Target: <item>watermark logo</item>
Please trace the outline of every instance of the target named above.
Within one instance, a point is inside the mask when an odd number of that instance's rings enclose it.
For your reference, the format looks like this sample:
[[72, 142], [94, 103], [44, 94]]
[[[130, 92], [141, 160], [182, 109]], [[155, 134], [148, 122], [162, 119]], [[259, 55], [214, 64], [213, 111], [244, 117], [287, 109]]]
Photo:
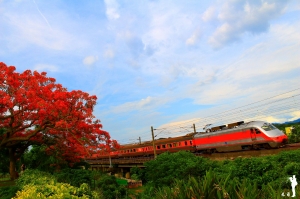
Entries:
[[[292, 192], [292, 196], [290, 197], [296, 197], [295, 187], [296, 187], [298, 183], [297, 182], [295, 175], [292, 176], [294, 177], [289, 177], [290, 183], [291, 181]], [[288, 193], [285, 195], [284, 191], [281, 195], [282, 196], [288, 196], [289, 197], [290, 196], [290, 192], [286, 192]]]

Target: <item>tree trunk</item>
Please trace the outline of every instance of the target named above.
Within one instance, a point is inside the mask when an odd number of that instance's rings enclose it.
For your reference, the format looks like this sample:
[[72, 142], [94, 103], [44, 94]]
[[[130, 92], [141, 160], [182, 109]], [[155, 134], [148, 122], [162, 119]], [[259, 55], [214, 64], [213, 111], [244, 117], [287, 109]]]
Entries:
[[14, 151], [15, 152], [14, 148], [9, 148], [9, 153], [10, 165], [9, 169], [10, 173], [10, 178], [11, 180], [15, 180], [17, 178], [16, 167], [16, 160], [15, 155]]

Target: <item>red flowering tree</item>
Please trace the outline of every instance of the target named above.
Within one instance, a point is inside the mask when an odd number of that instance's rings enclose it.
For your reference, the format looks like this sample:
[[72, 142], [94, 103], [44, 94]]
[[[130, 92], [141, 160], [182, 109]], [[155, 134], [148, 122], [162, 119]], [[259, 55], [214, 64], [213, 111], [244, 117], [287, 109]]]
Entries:
[[89, 149], [101, 146], [110, 146], [110, 143], [115, 143], [110, 137], [109, 133], [103, 130], [100, 121], [95, 119], [93, 112], [93, 108], [96, 104], [96, 96], [91, 96], [87, 93], [80, 91], [69, 91], [61, 85], [56, 83], [54, 78], [47, 77], [45, 72], [40, 73], [27, 70], [22, 73], [17, 73], [15, 67], [6, 65], [0, 61], [0, 128], [2, 129], [0, 135], [0, 150], [6, 147], [9, 151], [10, 169], [10, 175], [13, 180], [16, 176], [15, 169], [16, 165], [16, 161], [31, 144], [45, 144], [49, 146], [47, 151], [50, 153], [58, 152], [61, 157], [70, 162], [77, 162], [81, 157], [85, 157], [91, 155]]

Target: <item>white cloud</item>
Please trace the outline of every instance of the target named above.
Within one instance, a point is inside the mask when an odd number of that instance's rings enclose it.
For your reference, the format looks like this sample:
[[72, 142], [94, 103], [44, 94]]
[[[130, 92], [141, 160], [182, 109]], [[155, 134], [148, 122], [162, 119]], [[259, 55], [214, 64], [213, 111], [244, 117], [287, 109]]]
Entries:
[[[233, 95], [238, 96], [240, 92], [240, 90], [236, 84], [234, 84], [220, 80], [218, 82], [211, 84], [207, 84], [204, 89], [204, 87], [202, 87], [202, 91], [200, 95], [199, 94], [195, 96], [195, 102], [198, 104], [217, 104], [225, 101], [232, 98]], [[195, 89], [200, 89], [198, 88], [197, 88]]]
[[110, 110], [110, 112], [119, 113], [135, 111], [141, 111], [150, 110], [158, 107], [164, 104], [170, 100], [168, 97], [163, 97], [157, 98], [159, 97], [153, 97], [149, 96], [145, 98], [138, 101], [128, 102], [125, 103], [117, 106], [113, 106]]
[[296, 112], [292, 112], [291, 115], [292, 118], [288, 120], [292, 121], [300, 118], [300, 111], [294, 111]]
[[[227, 44], [231, 43], [240, 39], [245, 32], [249, 32], [255, 34], [267, 31], [270, 25], [270, 21], [281, 15], [284, 11], [286, 7], [286, 1], [269, 1], [265, 0], [260, 2], [256, 1], [252, 1], [244, 2], [236, 1], [226, 2], [221, 9], [218, 15], [218, 19], [221, 24], [216, 30], [210, 38], [209, 43], [215, 48], [220, 48]], [[210, 12], [208, 9], [207, 11], [209, 14]]]
[[114, 58], [115, 54], [113, 50], [111, 49], [107, 49], [106, 51], [105, 49], [104, 56], [105, 58], [109, 58], [110, 59]]
[[83, 59], [83, 63], [86, 65], [91, 65], [95, 63], [98, 59], [98, 56], [94, 56], [90, 55], [92, 56], [88, 56]]
[[178, 121], [170, 122], [162, 125], [158, 128], [166, 128], [177, 127], [181, 127], [190, 126], [196, 121], [200, 120], [200, 118], [192, 118], [194, 119], [190, 119]]
[[146, 108], [154, 103], [156, 99], [152, 97], [149, 96], [145, 98], [138, 101], [131, 102], [127, 102], [121, 105], [113, 107], [111, 111], [117, 113], [126, 112], [135, 111], [133, 110], [138, 110]]
[[111, 20], [115, 20], [119, 18], [120, 16], [120, 14], [118, 12], [119, 5], [116, 0], [105, 0], [104, 3], [105, 1], [106, 8], [106, 12], [107, 18]]
[[10, 34], [5, 35], [6, 40], [10, 49], [14, 50], [26, 49], [30, 46], [34, 45], [45, 48], [49, 50], [68, 50], [73, 49], [77, 47], [82, 44], [82, 40], [77, 40], [73, 35], [66, 31], [55, 26], [51, 28], [45, 20], [37, 13], [25, 13], [21, 12], [17, 14], [13, 13], [8, 10], [8, 11], [4, 13], [4, 17], [6, 20], [2, 22], [2, 26], [6, 27], [6, 32]]
[[271, 116], [267, 116], [262, 119], [265, 121], [271, 123], [281, 123], [286, 121], [286, 118], [278, 118]]
[[[171, 132], [168, 133], [172, 133], [172, 137], [176, 136], [183, 135], [194, 132], [193, 125], [194, 124], [202, 119], [200, 118], [191, 118], [193, 119], [189, 119], [178, 121], [170, 122], [162, 125], [157, 128], [160, 129], [171, 129]], [[201, 131], [200, 128], [199, 131]], [[196, 130], [197, 132], [197, 129]]]
[[[195, 21], [198, 20], [199, 15], [194, 13], [190, 14], [182, 11], [181, 6], [162, 2], [155, 2], [150, 4], [149, 23], [148, 27], [147, 32], [143, 35], [142, 40], [145, 45], [149, 45], [160, 51], [160, 53], [164, 54], [177, 47], [185, 42], [187, 38], [191, 37], [191, 33], [194, 34], [193, 32], [195, 29]], [[195, 36], [199, 36], [197, 32]]]
[[200, 31], [198, 30], [194, 32], [191, 36], [192, 37], [189, 37], [186, 41], [186, 45], [190, 45], [191, 46], [195, 45], [198, 40], [200, 36]]
[[32, 69], [35, 70], [36, 70], [40, 72], [50, 71], [51, 72], [57, 72], [59, 71], [58, 67], [54, 65], [44, 64], [38, 64]]
[[212, 6], [210, 7], [203, 13], [202, 18], [203, 21], [206, 22], [210, 21], [215, 18], [215, 14], [216, 10], [215, 7]]

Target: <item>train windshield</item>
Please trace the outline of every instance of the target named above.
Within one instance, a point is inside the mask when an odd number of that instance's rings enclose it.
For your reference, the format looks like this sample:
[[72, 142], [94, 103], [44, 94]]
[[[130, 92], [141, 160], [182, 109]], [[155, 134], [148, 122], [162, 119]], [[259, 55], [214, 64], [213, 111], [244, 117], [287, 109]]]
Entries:
[[265, 123], [261, 128], [265, 130], [266, 131], [270, 131], [278, 128], [276, 128], [276, 127], [271, 124]]

